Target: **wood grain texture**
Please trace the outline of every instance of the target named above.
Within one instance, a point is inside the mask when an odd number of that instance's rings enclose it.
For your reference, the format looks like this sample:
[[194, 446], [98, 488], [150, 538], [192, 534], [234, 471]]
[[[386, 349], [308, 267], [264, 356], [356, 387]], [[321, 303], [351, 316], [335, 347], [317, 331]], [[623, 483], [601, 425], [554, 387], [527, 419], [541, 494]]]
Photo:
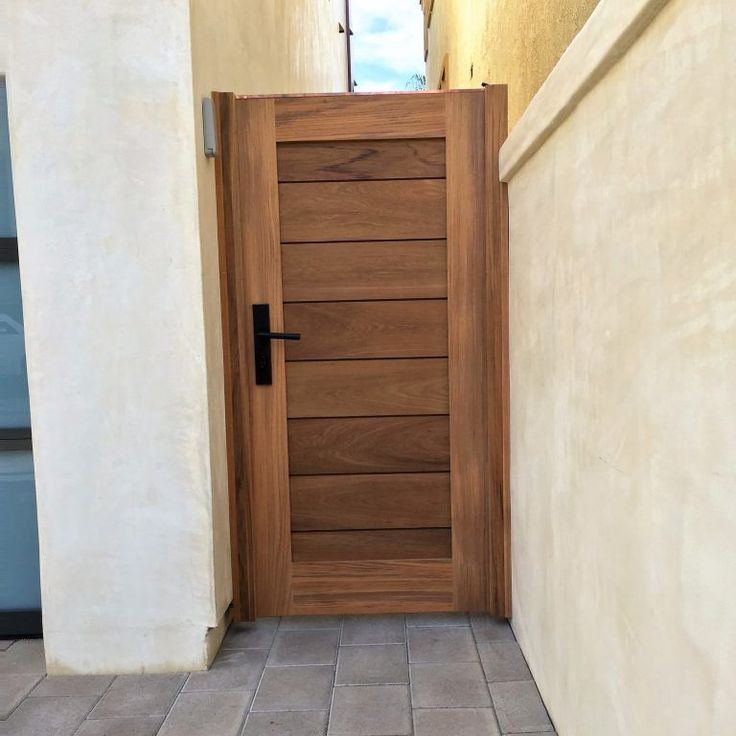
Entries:
[[286, 183], [279, 185], [282, 242], [302, 242], [444, 238], [446, 232], [445, 179], [417, 179], [410, 180]]
[[285, 330], [302, 333], [302, 340], [286, 344], [286, 360], [321, 360], [355, 358], [447, 357], [447, 305], [445, 300], [393, 301], [328, 302], [288, 304], [284, 306]]
[[401, 613], [426, 611], [435, 612], [453, 610], [452, 566], [450, 560], [396, 560], [390, 561], [306, 562], [294, 563], [291, 614], [364, 613]]
[[292, 552], [294, 561], [372, 560], [423, 559], [435, 558], [439, 559], [450, 558], [452, 549], [450, 529], [434, 529], [349, 530], [341, 531], [318, 531], [298, 532], [292, 534]]
[[329, 475], [325, 476], [291, 476], [291, 531], [312, 531], [317, 530], [446, 527], [450, 527], [450, 482], [448, 473], [408, 473], [402, 474]]
[[287, 364], [287, 409], [289, 418], [310, 417], [336, 417], [447, 414], [449, 409], [448, 398], [448, 372], [447, 359], [441, 358], [291, 362]]
[[292, 302], [327, 300], [403, 299], [416, 298], [445, 298], [447, 293], [447, 253], [445, 240], [427, 240], [423, 241], [352, 242], [336, 243], [286, 244], [282, 249], [284, 300]]
[[427, 139], [354, 141], [337, 140], [333, 141], [298, 143], [280, 143], [277, 148], [279, 182], [354, 180], [359, 179], [390, 179], [445, 178], [445, 147], [443, 138]]
[[[273, 386], [256, 386], [249, 359], [250, 440], [251, 506], [256, 583], [256, 612], [258, 616], [279, 615], [288, 609], [290, 597], [291, 559], [289, 517], [289, 497], [285, 361], [283, 343], [275, 342], [272, 346]], [[276, 331], [283, 329], [278, 194], [276, 176], [276, 153], [273, 100], [265, 98], [241, 101], [236, 105], [238, 130], [237, 155], [239, 166], [240, 242], [236, 244], [243, 260], [238, 278], [248, 306], [241, 314], [249, 314], [252, 303], [269, 303], [271, 307], [271, 328]], [[241, 321], [245, 328], [241, 341], [248, 355], [252, 355], [252, 320], [245, 317]]]
[[443, 96], [431, 93], [399, 94], [283, 97], [276, 99], [275, 110], [276, 137], [278, 141], [350, 140], [404, 138], [432, 138], [443, 137], [445, 133], [445, 100]]
[[488, 417], [486, 359], [487, 342], [485, 290], [486, 286], [485, 239], [485, 159], [483, 147], [485, 114], [483, 91], [448, 91], [447, 119], [448, 301], [450, 385], [450, 449], [455, 606], [461, 610], [485, 610], [488, 604], [487, 567], [488, 561]]
[[350, 474], [384, 472], [422, 472], [445, 471], [449, 469], [449, 422], [446, 416], [425, 417], [386, 417], [323, 419], [292, 419], [288, 421], [289, 447], [289, 467], [292, 474], [312, 475], [342, 473]]
[[489, 496], [490, 557], [489, 562], [489, 611], [495, 615], [510, 617], [512, 609], [510, 495], [509, 470], [509, 430], [510, 422], [508, 328], [508, 273], [509, 265], [507, 185], [499, 180], [499, 150], [507, 136], [507, 90], [505, 86], [495, 85], [485, 88], [485, 139], [487, 194], [486, 241], [487, 252], [488, 336], [489, 345], [488, 378], [490, 409], [489, 456], [491, 463], [490, 477], [492, 483]]
[[237, 274], [241, 272], [242, 254], [236, 247], [240, 230], [240, 204], [238, 198], [238, 175], [236, 158], [233, 154], [236, 144], [235, 98], [232, 94], [214, 93], [213, 98], [217, 128], [219, 132], [220, 154], [215, 160], [218, 231], [218, 244], [223, 350], [228, 493], [233, 594], [233, 619], [237, 621], [255, 619], [255, 572], [252, 545], [248, 542], [252, 539], [249, 461], [250, 436], [247, 368], [245, 364], [245, 345], [241, 338], [244, 327], [238, 318], [244, 308], [244, 295], [237, 281]]

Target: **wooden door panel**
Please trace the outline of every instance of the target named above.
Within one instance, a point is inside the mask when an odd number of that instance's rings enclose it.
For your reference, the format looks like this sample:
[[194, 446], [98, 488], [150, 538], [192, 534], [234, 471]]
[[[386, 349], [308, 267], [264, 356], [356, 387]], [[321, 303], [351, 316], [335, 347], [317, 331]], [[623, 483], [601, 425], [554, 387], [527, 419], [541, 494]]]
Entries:
[[284, 300], [288, 302], [335, 300], [396, 299], [420, 299], [443, 298], [447, 296], [447, 253], [445, 240], [424, 241], [351, 242], [338, 243], [286, 244], [282, 247], [283, 283]]
[[347, 141], [335, 141], [296, 143], [282, 143], [277, 148], [279, 182], [287, 182], [387, 179], [445, 178], [445, 146], [443, 138], [430, 139]]
[[318, 562], [295, 562], [293, 566], [293, 594], [290, 614], [337, 613], [389, 613], [411, 611], [453, 611], [453, 589], [451, 560], [385, 560]]
[[447, 359], [419, 358], [415, 359], [304, 361], [287, 363], [287, 392], [288, 418], [312, 417], [327, 417], [448, 414], [448, 380]]
[[289, 467], [292, 475], [350, 474], [383, 472], [388, 473], [449, 471], [449, 422], [446, 416], [425, 417], [392, 417], [313, 419], [289, 419], [288, 424], [289, 450]]
[[447, 305], [445, 300], [404, 300], [398, 301], [333, 302], [287, 304], [283, 307], [285, 330], [302, 333], [302, 340], [286, 344], [286, 360], [318, 360], [368, 358], [447, 357]]
[[345, 529], [368, 529], [442, 527], [450, 527], [450, 478], [448, 473], [435, 473], [375, 474], [359, 475], [291, 476], [291, 531], [323, 531]]
[[[216, 95], [222, 161], [218, 162], [218, 224], [227, 231], [221, 240], [223, 331], [229, 341], [226, 357], [228, 457], [237, 461], [230, 477], [234, 561], [239, 567], [235, 615], [264, 615], [469, 610], [509, 611], [507, 359], [505, 194], [498, 180], [498, 152], [505, 127], [505, 91], [490, 88], [433, 94], [325, 95], [239, 98]], [[272, 385], [256, 384], [251, 305], [270, 304], [271, 331], [300, 332], [300, 342], [272, 341]], [[232, 447], [239, 441], [248, 445], [239, 452]]]
[[311, 561], [355, 560], [442, 559], [451, 557], [451, 529], [415, 529], [324, 531], [298, 532], [292, 534], [292, 547], [294, 562]]
[[445, 238], [446, 227], [445, 180], [441, 179], [290, 183], [279, 184], [281, 242], [313, 242], [330, 241], [416, 239]]
[[359, 95], [283, 97], [275, 100], [275, 125], [277, 141], [304, 141], [443, 137], [445, 133], [445, 100], [443, 96], [430, 93], [418, 95]]

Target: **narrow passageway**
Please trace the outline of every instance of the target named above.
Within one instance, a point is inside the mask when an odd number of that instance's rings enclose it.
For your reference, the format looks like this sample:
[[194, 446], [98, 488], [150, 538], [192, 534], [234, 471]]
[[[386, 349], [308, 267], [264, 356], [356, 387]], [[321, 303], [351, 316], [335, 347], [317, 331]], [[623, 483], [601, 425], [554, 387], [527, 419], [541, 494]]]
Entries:
[[554, 731], [525, 661], [507, 621], [486, 616], [439, 614], [271, 618], [232, 626], [212, 667], [208, 672], [111, 676], [44, 676], [43, 643], [39, 640], [16, 641], [0, 652], [0, 735], [5, 736], [282, 736], [495, 736], [499, 734], [550, 734]]

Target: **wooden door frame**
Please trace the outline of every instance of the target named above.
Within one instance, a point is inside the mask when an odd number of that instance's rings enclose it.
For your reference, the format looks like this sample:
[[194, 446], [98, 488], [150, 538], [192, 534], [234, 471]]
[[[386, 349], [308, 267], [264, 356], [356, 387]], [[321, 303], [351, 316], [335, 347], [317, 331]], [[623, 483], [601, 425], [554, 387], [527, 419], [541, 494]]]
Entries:
[[[252, 620], [256, 613], [250, 462], [251, 445], [248, 388], [251, 365], [248, 314], [242, 287], [244, 275], [243, 252], [237, 245], [243, 242], [242, 221], [238, 194], [240, 185], [236, 153], [244, 143], [239, 137], [236, 106], [237, 97], [231, 93], [212, 92], [219, 142], [215, 161], [220, 285], [224, 363], [225, 412], [234, 620]], [[484, 460], [489, 466], [486, 494], [488, 524], [504, 530], [501, 535], [484, 536], [488, 557], [488, 570], [492, 578], [485, 587], [486, 607], [496, 615], [510, 617], [511, 611], [509, 446], [508, 270], [508, 209], [506, 185], [499, 180], [498, 152], [507, 135], [507, 88], [501, 85], [485, 86], [483, 122], [486, 145], [483, 160], [479, 163], [485, 175], [484, 237], [485, 283], [485, 312], [483, 319], [488, 348], [483, 392], [487, 398], [488, 454]], [[315, 95], [287, 95], [296, 100]], [[413, 94], [454, 94], [450, 92]], [[467, 601], [475, 609], [478, 602]]]

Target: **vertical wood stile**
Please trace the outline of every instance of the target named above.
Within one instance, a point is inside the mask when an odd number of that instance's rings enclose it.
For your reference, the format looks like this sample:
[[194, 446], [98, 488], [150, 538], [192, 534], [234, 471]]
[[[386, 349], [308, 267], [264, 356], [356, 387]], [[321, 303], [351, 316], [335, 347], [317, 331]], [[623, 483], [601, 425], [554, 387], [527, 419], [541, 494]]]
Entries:
[[458, 91], [446, 93], [446, 132], [449, 365], [450, 442], [452, 547], [455, 606], [457, 610], [486, 611], [488, 604], [488, 586], [487, 573], [489, 537], [487, 520], [488, 504], [488, 431], [486, 294], [485, 157], [483, 148], [485, 117], [483, 94], [479, 91]]
[[252, 546], [257, 574], [255, 582], [257, 616], [282, 615], [290, 605], [291, 558], [285, 359], [283, 341], [273, 341], [272, 346], [273, 385], [256, 387], [252, 367], [253, 329], [250, 306], [255, 303], [268, 303], [270, 307], [271, 330], [283, 331], [283, 318], [279, 208], [273, 98], [256, 98], [236, 100], [237, 128], [237, 157], [239, 164], [240, 238], [239, 249], [243, 260], [237, 276], [246, 301], [240, 308], [239, 318], [245, 328], [240, 334], [248, 369], [251, 431], [250, 452], [251, 509], [253, 532]]
[[508, 210], [507, 185], [499, 180], [499, 150], [508, 133], [507, 88], [502, 85], [492, 85], [485, 89], [485, 136], [487, 196], [487, 271], [489, 363], [488, 376], [490, 416], [489, 453], [491, 460], [490, 476], [492, 481], [488, 512], [491, 534], [489, 549], [489, 609], [495, 615], [511, 617], [510, 506], [509, 463], [509, 428], [510, 414], [508, 336]]
[[228, 491], [230, 515], [230, 533], [233, 576], [233, 616], [235, 620], [251, 620], [255, 618], [255, 590], [253, 582], [254, 564], [250, 541], [252, 536], [249, 471], [249, 448], [250, 422], [248, 410], [248, 382], [243, 339], [239, 334], [243, 329], [239, 316], [244, 308], [244, 297], [236, 275], [242, 271], [242, 251], [235, 246], [239, 242], [240, 222], [237, 159], [233, 152], [236, 142], [235, 96], [230, 93], [214, 93], [213, 97], [218, 135], [218, 154], [215, 161], [218, 229], [218, 245], [223, 344], [226, 440], [228, 464]]

